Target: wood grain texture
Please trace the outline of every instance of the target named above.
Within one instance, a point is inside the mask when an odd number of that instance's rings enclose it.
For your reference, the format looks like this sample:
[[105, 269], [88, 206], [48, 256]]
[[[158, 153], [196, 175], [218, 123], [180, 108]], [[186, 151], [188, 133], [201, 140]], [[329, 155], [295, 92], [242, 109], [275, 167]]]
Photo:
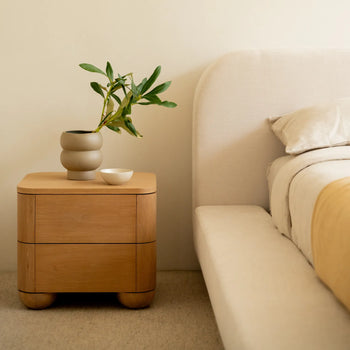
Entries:
[[54, 295], [49, 293], [70, 292], [118, 292], [127, 307], [147, 307], [153, 298], [156, 281], [156, 175], [147, 173], [135, 173], [133, 179], [125, 186], [110, 186], [99, 180], [91, 181], [67, 181], [64, 173], [39, 173], [28, 175], [18, 187], [18, 239], [32, 243], [18, 243], [18, 286], [23, 304], [33, 308], [42, 308], [54, 301]]
[[155, 289], [156, 285], [156, 242], [151, 242], [153, 243], [137, 244], [137, 259], [136, 282], [136, 291], [139, 292], [147, 291]]
[[56, 294], [52, 293], [27, 293], [19, 291], [19, 295], [20, 299], [25, 306], [31, 309], [43, 309], [48, 307], [54, 302], [56, 298]]
[[26, 175], [22, 181], [18, 184], [17, 189], [19, 193], [30, 194], [144, 194], [156, 192], [156, 176], [152, 173], [143, 173], [135, 172], [130, 180], [125, 184], [116, 186], [114, 185], [109, 185], [105, 183], [98, 171], [96, 174], [96, 180], [86, 181], [79, 181], [67, 180], [65, 172], [44, 172], [42, 173], [33, 173]]
[[18, 290], [26, 292], [35, 292], [35, 250], [36, 244], [30, 244], [18, 242], [17, 245], [17, 279]]
[[36, 242], [41, 243], [132, 243], [136, 241], [136, 195], [38, 195], [36, 206], [37, 210], [36, 219]]
[[135, 245], [131, 244], [38, 244], [36, 248], [36, 292], [126, 292], [135, 291], [135, 264], [136, 258]]
[[150, 306], [155, 294], [155, 291], [147, 291], [149, 292], [135, 293], [118, 293], [117, 295], [119, 302], [125, 306], [126, 307], [134, 309], [143, 308]]
[[17, 237], [18, 241], [33, 243], [35, 242], [35, 195], [17, 194]]
[[156, 240], [156, 200], [157, 198], [155, 193], [151, 194], [145, 195], [138, 195], [137, 198], [137, 243], [151, 242]]

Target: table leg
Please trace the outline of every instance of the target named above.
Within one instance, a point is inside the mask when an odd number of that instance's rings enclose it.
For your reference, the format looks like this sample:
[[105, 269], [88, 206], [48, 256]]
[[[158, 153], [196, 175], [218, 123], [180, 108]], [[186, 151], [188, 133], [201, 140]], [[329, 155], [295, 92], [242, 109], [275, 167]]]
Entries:
[[19, 291], [19, 295], [20, 299], [25, 306], [31, 309], [43, 309], [48, 307], [54, 302], [56, 298], [56, 294], [54, 293], [28, 293]]
[[155, 294], [155, 290], [151, 290], [153, 291], [134, 293], [130, 292], [117, 293], [117, 295], [119, 302], [125, 306], [125, 307], [135, 309], [140, 308], [144, 308], [150, 306]]

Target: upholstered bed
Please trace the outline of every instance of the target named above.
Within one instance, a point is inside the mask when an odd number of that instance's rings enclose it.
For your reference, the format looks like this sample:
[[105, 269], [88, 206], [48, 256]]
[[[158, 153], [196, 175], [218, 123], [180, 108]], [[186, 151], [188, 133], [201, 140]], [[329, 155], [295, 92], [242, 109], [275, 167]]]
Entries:
[[[244, 350], [283, 349], [350, 349], [350, 314], [341, 298], [335, 296], [332, 285], [327, 286], [314, 268], [313, 250], [310, 246], [312, 212], [320, 192], [329, 183], [350, 176], [350, 146], [336, 135], [335, 143], [305, 150], [299, 154], [286, 155], [284, 146], [274, 134], [271, 127], [271, 118], [312, 106], [350, 96], [350, 52], [333, 50], [243, 51], [230, 53], [212, 64], [203, 74], [196, 90], [193, 124], [193, 217], [195, 246], [225, 349]], [[292, 180], [287, 185], [284, 179], [289, 176]], [[303, 230], [308, 233], [300, 235]]]

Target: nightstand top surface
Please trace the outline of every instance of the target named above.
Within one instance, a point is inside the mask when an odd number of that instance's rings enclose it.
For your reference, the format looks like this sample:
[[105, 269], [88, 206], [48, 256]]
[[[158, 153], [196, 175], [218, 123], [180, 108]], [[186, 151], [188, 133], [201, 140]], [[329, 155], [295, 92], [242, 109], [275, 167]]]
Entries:
[[152, 173], [135, 172], [130, 180], [126, 183], [122, 185], [110, 185], [106, 184], [97, 170], [95, 180], [83, 181], [67, 180], [66, 176], [66, 172], [49, 172], [31, 173], [25, 176], [22, 181], [18, 184], [17, 189], [18, 193], [29, 194], [147, 194], [156, 192], [156, 176]]

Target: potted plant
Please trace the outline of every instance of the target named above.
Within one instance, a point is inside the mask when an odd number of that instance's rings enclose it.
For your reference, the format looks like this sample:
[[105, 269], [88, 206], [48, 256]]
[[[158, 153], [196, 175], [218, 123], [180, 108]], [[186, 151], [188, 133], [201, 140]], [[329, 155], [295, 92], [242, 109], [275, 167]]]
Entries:
[[158, 77], [161, 71], [161, 66], [157, 67], [149, 78], [145, 78], [137, 85], [133, 78], [133, 73], [129, 73], [125, 75], [121, 75], [113, 71], [111, 64], [107, 62], [105, 71], [102, 70], [91, 64], [83, 63], [79, 65], [82, 69], [91, 72], [101, 74], [107, 78], [107, 83], [105, 86], [97, 82], [91, 82], [90, 85], [93, 90], [102, 97], [103, 100], [101, 113], [97, 127], [93, 130], [89, 131], [83, 130], [75, 130], [63, 132], [61, 136], [61, 145], [63, 149], [61, 156], [61, 163], [67, 170], [67, 178], [74, 180], [89, 180], [95, 178], [95, 171], [102, 162], [102, 155], [100, 149], [102, 146], [102, 137], [99, 131], [104, 127], [106, 127], [114, 132], [121, 133], [122, 130], [140, 139], [143, 136], [136, 129], [131, 118], [132, 106], [136, 104], [141, 105], [150, 105], [154, 104], [170, 108], [176, 107], [176, 103], [167, 101], [162, 101], [158, 95], [168, 89], [171, 83], [171, 80], [161, 84], [151, 89]]

